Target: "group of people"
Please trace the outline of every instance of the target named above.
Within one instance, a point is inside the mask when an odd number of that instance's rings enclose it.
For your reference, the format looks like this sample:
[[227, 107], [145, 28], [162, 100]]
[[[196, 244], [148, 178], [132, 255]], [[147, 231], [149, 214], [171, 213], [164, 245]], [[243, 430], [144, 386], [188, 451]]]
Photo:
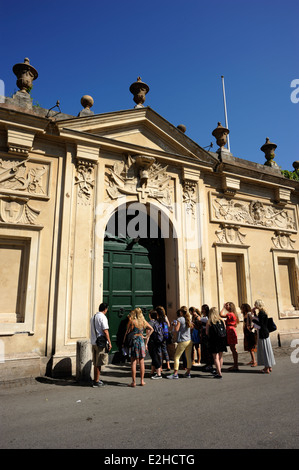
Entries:
[[[159, 306], [149, 312], [149, 322], [144, 317], [142, 310], [138, 308], [133, 309], [128, 316], [128, 324], [123, 340], [123, 349], [128, 348], [128, 354], [131, 360], [131, 370], [132, 380], [128, 387], [136, 387], [137, 361], [140, 367], [140, 385], [144, 386], [145, 365], [144, 361], [147, 351], [151, 358], [151, 379], [156, 380], [162, 378], [162, 370], [163, 358], [166, 363], [166, 370], [171, 371], [168, 349], [170, 342], [175, 344], [173, 372], [166, 377], [173, 380], [180, 378], [178, 373], [181, 358], [185, 369], [184, 378], [191, 378], [191, 368], [194, 363], [204, 365], [204, 370], [211, 372], [216, 379], [222, 379], [223, 352], [227, 352], [227, 346], [231, 350], [234, 364], [228, 369], [236, 372], [239, 368], [237, 346], [238, 342], [237, 327], [239, 320], [234, 303], [226, 302], [220, 312], [214, 307], [203, 304], [200, 311], [193, 306], [188, 309], [185, 305], [177, 310], [177, 319], [170, 323], [164, 308]], [[244, 350], [250, 353], [250, 362], [247, 364], [252, 366], [263, 365], [262, 373], [270, 374], [275, 361], [267, 325], [268, 317], [262, 300], [256, 300], [253, 309], [247, 304], [242, 304], [240, 309], [243, 316]], [[94, 373], [94, 379], [93, 386], [102, 386], [103, 382], [100, 379], [101, 366], [108, 364], [108, 353], [111, 347], [108, 322], [106, 316], [108, 309], [108, 304], [101, 304], [98, 312], [91, 321], [91, 339], [93, 355]], [[96, 345], [99, 336], [106, 337], [107, 348]]]

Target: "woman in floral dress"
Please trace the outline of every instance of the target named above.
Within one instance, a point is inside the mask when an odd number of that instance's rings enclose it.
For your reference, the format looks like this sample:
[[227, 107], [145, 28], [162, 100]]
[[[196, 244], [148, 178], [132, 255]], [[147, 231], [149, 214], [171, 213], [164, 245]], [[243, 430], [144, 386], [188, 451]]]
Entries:
[[[137, 360], [139, 360], [140, 368], [140, 377], [141, 381], [140, 385], [143, 386], [145, 385], [144, 379], [144, 375], [145, 369], [144, 360], [148, 346], [149, 337], [153, 331], [153, 329], [145, 319], [142, 312], [141, 308], [135, 308], [129, 315], [129, 320], [127, 330], [124, 339], [124, 343], [127, 334], [133, 331], [134, 335], [133, 343], [129, 351], [129, 355], [131, 358], [131, 363], [132, 383], [128, 386], [132, 387], [136, 387], [136, 368]], [[145, 329], [146, 331], [146, 337], [145, 342], [143, 335]]]

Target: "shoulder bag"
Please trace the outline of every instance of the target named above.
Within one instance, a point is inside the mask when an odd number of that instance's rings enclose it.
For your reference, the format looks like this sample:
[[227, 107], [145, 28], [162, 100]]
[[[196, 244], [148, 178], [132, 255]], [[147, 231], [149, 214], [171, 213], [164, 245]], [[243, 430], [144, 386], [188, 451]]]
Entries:
[[96, 344], [98, 348], [106, 348], [107, 344], [107, 339], [105, 335], [103, 335], [97, 336], [97, 334], [95, 324], [95, 314], [94, 316], [94, 329], [96, 337]]

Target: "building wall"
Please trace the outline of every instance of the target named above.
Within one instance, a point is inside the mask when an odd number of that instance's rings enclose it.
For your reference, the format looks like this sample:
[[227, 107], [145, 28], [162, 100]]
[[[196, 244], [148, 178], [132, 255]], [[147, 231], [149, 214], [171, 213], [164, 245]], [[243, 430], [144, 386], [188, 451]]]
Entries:
[[[158, 209], [169, 221], [170, 237], [165, 239], [166, 262], [167, 309], [170, 319], [175, 318], [177, 308], [182, 305], [200, 307], [204, 303], [221, 308], [224, 302], [233, 301], [238, 308], [243, 301], [252, 305], [256, 299], [262, 298], [278, 326], [278, 332], [270, 336], [275, 344], [286, 342], [294, 335], [298, 335], [299, 322], [298, 287], [298, 190], [293, 185], [285, 193], [279, 189], [283, 178], [264, 180], [244, 174], [236, 162], [233, 175], [222, 168], [213, 168], [204, 161], [170, 153], [170, 144], [164, 156], [161, 150], [160, 133], [156, 143], [149, 148], [135, 147], [147, 145], [148, 139], [133, 131], [123, 145], [91, 135], [67, 133], [43, 118], [16, 112], [13, 116], [3, 108], [0, 129], [0, 320], [1, 349], [0, 380], [48, 373], [54, 375], [74, 373], [76, 362], [76, 342], [89, 338], [89, 321], [102, 299], [104, 232], [109, 219], [120, 203], [143, 202], [149, 213], [151, 207]], [[163, 194], [158, 197], [144, 190], [144, 195], [135, 189], [121, 198], [115, 196], [120, 187], [112, 181], [115, 162], [124, 163], [133, 134], [135, 139], [131, 149], [133, 156], [141, 151], [154, 157], [165, 178]], [[253, 223], [249, 212], [250, 204], [257, 201], [262, 204], [260, 218]], [[170, 198], [175, 209], [167, 208], [166, 197]], [[239, 327], [241, 349], [242, 323]]]

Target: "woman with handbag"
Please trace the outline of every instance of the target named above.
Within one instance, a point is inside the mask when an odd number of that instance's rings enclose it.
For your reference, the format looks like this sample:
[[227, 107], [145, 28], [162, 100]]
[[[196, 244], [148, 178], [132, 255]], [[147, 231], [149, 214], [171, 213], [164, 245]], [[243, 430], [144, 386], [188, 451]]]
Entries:
[[212, 307], [209, 311], [209, 318], [207, 323], [206, 330], [209, 340], [210, 350], [213, 356], [214, 362], [216, 368], [216, 372], [213, 377], [220, 380], [222, 377], [223, 353], [227, 351], [226, 344], [226, 332], [224, 323], [221, 318], [216, 307]]
[[251, 365], [252, 368], [258, 365], [255, 358], [255, 354], [257, 350], [257, 334], [252, 319], [251, 308], [249, 304], [243, 303], [240, 308], [244, 320], [243, 324], [244, 342], [244, 351], [248, 351], [251, 357], [251, 361], [246, 365]]
[[274, 356], [267, 323], [268, 321], [268, 316], [265, 309], [264, 302], [260, 299], [255, 301], [254, 305], [253, 314], [254, 314], [253, 321], [258, 331], [257, 356], [258, 354], [258, 365], [264, 365], [264, 369], [261, 370], [261, 373], [269, 374], [272, 370], [272, 366], [276, 364]]
[[[145, 369], [144, 360], [148, 346], [148, 341], [153, 329], [145, 319], [142, 312], [141, 308], [135, 308], [129, 315], [129, 321], [126, 333], [124, 339], [125, 344], [126, 336], [132, 333], [133, 337], [131, 346], [129, 349], [129, 355], [131, 358], [131, 367], [132, 381], [129, 387], [136, 387], [136, 368], [137, 360], [139, 360], [140, 370], [140, 377], [141, 381], [140, 385], [143, 386], [145, 385], [144, 378]], [[146, 337], [145, 342], [143, 335], [145, 329], [146, 331]]]

